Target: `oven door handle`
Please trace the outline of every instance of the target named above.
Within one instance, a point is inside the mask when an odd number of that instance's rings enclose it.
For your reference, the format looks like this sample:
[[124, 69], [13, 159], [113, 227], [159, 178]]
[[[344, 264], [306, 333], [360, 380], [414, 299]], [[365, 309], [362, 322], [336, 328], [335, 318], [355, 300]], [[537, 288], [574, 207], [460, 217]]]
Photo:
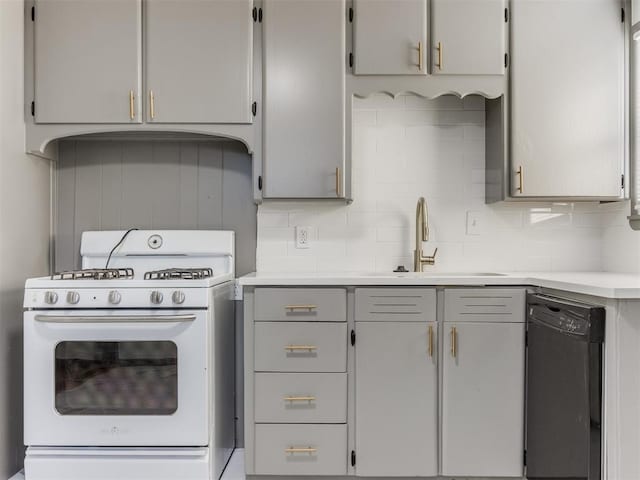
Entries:
[[129, 316], [102, 316], [72, 315], [35, 315], [35, 321], [51, 323], [178, 323], [191, 322], [196, 320], [196, 315], [190, 314], [184, 315], [151, 315]]

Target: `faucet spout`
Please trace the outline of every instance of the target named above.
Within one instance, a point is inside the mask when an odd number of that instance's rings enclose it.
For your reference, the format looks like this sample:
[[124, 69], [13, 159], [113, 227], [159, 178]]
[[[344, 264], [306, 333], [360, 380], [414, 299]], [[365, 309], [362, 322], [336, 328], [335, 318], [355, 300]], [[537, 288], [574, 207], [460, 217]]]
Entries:
[[423, 252], [422, 243], [429, 240], [428, 212], [428, 208], [424, 197], [420, 197], [417, 203], [416, 210], [416, 245], [414, 253], [414, 271], [422, 273], [424, 264], [430, 265], [434, 265], [437, 252], [437, 247], [431, 256], [424, 256]]

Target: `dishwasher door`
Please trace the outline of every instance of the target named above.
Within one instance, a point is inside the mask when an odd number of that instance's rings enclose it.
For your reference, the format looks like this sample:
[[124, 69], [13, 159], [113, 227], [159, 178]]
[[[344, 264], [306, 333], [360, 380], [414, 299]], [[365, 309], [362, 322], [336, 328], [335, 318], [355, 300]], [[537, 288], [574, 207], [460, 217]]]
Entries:
[[602, 345], [604, 338], [604, 308], [597, 307], [541, 295], [530, 294], [527, 298], [527, 382], [526, 475], [529, 480], [542, 479], [574, 479], [597, 480], [601, 478]]

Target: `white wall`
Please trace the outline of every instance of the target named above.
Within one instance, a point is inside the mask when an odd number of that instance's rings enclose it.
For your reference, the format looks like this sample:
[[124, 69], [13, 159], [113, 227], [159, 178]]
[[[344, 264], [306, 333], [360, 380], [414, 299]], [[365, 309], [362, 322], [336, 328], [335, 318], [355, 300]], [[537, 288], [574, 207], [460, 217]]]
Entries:
[[603, 239], [602, 245], [603, 257], [603, 267], [604, 271], [630, 273], [640, 273], [640, 231], [635, 231], [630, 228], [627, 217], [630, 213], [630, 207], [629, 202], [622, 202], [624, 203], [604, 204], [600, 207], [602, 213]]
[[24, 155], [23, 86], [23, 0], [0, 0], [0, 478], [6, 478], [20, 467], [23, 459], [22, 433], [22, 290], [26, 277], [48, 274], [50, 162]]
[[[465, 271], [590, 271], [602, 269], [602, 215], [597, 204], [532, 205], [512, 204], [484, 205], [484, 100], [479, 97], [468, 97], [463, 100], [449, 96], [430, 101], [414, 96], [400, 96], [394, 99], [384, 94], [356, 101], [354, 116], [354, 203], [348, 206], [327, 202], [265, 202], [259, 207], [257, 267], [259, 271], [389, 271], [400, 263], [411, 269], [414, 244], [415, 207], [418, 196], [424, 196], [429, 204], [431, 240], [424, 245], [427, 255], [438, 246], [438, 256], [434, 270]], [[314, 227], [312, 248], [305, 250], [295, 249], [293, 228], [297, 225]], [[466, 212], [475, 212], [480, 219], [480, 235], [466, 234]]]

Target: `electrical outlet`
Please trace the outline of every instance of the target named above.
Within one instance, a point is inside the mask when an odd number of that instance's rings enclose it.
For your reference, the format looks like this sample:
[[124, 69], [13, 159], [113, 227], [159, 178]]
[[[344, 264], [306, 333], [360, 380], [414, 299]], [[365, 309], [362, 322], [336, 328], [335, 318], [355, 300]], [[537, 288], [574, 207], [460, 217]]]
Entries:
[[305, 226], [296, 226], [295, 230], [296, 236], [296, 249], [306, 249], [310, 248], [311, 238], [311, 227]]
[[482, 220], [482, 216], [480, 212], [469, 211], [467, 212], [466, 231], [466, 235], [481, 235], [483, 221]]

